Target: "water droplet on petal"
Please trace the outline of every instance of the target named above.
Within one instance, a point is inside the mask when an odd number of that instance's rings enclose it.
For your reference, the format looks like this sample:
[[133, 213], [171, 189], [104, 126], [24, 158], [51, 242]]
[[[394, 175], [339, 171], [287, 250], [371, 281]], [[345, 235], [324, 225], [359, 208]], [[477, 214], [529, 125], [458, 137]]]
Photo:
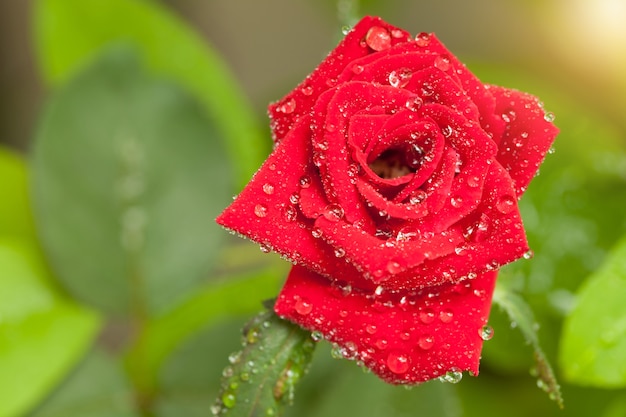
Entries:
[[544, 119], [548, 122], [554, 122], [555, 118], [555, 117], [554, 113], [550, 112], [546, 112], [544, 116]]
[[297, 209], [293, 206], [289, 205], [284, 208], [283, 213], [284, 216], [286, 221], [291, 222], [295, 221], [297, 218]]
[[391, 47], [391, 36], [388, 30], [382, 27], [376, 26], [370, 28], [365, 37], [365, 41], [367, 45], [372, 49], [376, 51], [380, 51], [388, 49]]
[[534, 252], [531, 250], [529, 250], [523, 254], [523, 258], [527, 260], [532, 259], [534, 256]]
[[387, 271], [392, 274], [397, 274], [402, 271], [402, 269], [401, 264], [397, 261], [392, 260], [387, 263]]
[[469, 187], [475, 188], [479, 186], [480, 186], [481, 178], [478, 176], [471, 176], [467, 179], [467, 183]]
[[341, 29], [343, 35], [347, 35], [350, 32], [351, 28], [349, 25], [343, 25]]
[[290, 195], [289, 200], [293, 205], [298, 204], [300, 198], [299, 194], [295, 193], [294, 193]]
[[404, 35], [403, 31], [399, 29], [394, 29], [391, 31], [391, 35], [395, 38], [398, 39], [403, 37]]
[[454, 314], [451, 310], [447, 309], [442, 311], [441, 311], [439, 315], [439, 319], [444, 323], [448, 323], [452, 321], [453, 319]]
[[325, 207], [322, 213], [324, 217], [328, 220], [332, 222], [337, 222], [343, 218], [345, 213], [343, 209], [340, 205], [336, 204], [330, 204]]
[[434, 344], [434, 339], [433, 337], [429, 335], [424, 335], [426, 336], [421, 336], [418, 340], [418, 345], [421, 349], [426, 350], [428, 350], [432, 348]]
[[429, 34], [425, 32], [420, 32], [422, 33], [417, 34], [415, 38], [415, 40], [418, 46], [423, 47], [427, 46], [430, 42], [431, 39]]
[[265, 194], [266, 194], [270, 195], [274, 193], [274, 185], [270, 183], [265, 183], [262, 188]]
[[356, 64], [352, 66], [352, 72], [356, 75], [360, 74], [362, 73], [364, 69], [363, 65], [357, 64]]
[[384, 289], [382, 286], [377, 286], [374, 292], [375, 294], [375, 295], [379, 296], [383, 293]]
[[430, 309], [427, 309], [420, 311], [419, 316], [421, 322], [425, 324], [429, 324], [433, 322], [435, 318], [435, 312]]
[[407, 109], [413, 111], [417, 111], [421, 108], [423, 104], [423, 100], [419, 96], [415, 96], [417, 97], [410, 98], [406, 101], [405, 106]]
[[268, 213], [268, 210], [266, 206], [261, 204], [257, 204], [254, 209], [254, 212], [257, 217], [262, 218], [266, 217]]
[[371, 335], [376, 333], [377, 329], [377, 326], [372, 324], [365, 326], [366, 333], [371, 334]]
[[312, 303], [307, 300], [303, 298], [299, 297], [296, 301], [294, 308], [297, 313], [301, 315], [306, 315], [310, 314], [313, 308], [313, 307]]
[[440, 381], [454, 384], [458, 383], [462, 380], [463, 374], [458, 369], [454, 368], [453, 368], [440, 378], [439, 377]]
[[379, 339], [375, 342], [375, 346], [379, 349], [382, 350], [386, 349], [388, 345], [388, 341], [385, 339]]
[[452, 207], [457, 208], [461, 207], [463, 201], [462, 197], [458, 196], [454, 197], [453, 196], [450, 200]]
[[409, 82], [413, 73], [409, 69], [404, 68], [402, 69], [394, 70], [389, 73], [388, 80], [390, 85], [397, 88], [404, 88]]
[[505, 214], [510, 213], [515, 207], [515, 200], [512, 196], [506, 195], [502, 196], [496, 203], [496, 208], [500, 213]]
[[392, 372], [398, 374], [403, 374], [407, 372], [410, 366], [410, 358], [406, 355], [401, 353], [395, 352], [390, 352], [387, 358], [387, 365]]
[[482, 340], [486, 341], [491, 340], [494, 334], [494, 331], [492, 327], [488, 325], [486, 325], [479, 329], [479, 334]]
[[311, 334], [311, 339], [315, 342], [321, 341], [324, 337], [321, 331], [313, 331]]
[[342, 258], [344, 257], [346, 253], [344, 249], [342, 248], [336, 248], [334, 251], [335, 256], [338, 258]]
[[309, 85], [306, 85], [301, 88], [302, 95], [308, 96], [312, 95], [313, 91], [313, 87]]
[[311, 180], [310, 176], [306, 175], [305, 175], [299, 178], [299, 184], [301, 188], [306, 188], [310, 187], [311, 183]]
[[440, 70], [445, 72], [449, 70], [450, 66], [450, 61], [448, 57], [442, 56], [437, 56], [434, 61], [434, 66]]
[[290, 98], [281, 105], [279, 106], [277, 110], [283, 113], [288, 114], [293, 113], [296, 107], [296, 103], [295, 99], [291, 98]]

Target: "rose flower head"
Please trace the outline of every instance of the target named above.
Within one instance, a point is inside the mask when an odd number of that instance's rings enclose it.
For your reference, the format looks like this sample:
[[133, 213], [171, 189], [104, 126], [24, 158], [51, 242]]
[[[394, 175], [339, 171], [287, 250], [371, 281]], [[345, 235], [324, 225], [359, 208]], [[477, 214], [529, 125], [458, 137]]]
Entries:
[[537, 171], [558, 131], [536, 97], [514, 90], [483, 84], [431, 34], [421, 33], [414, 36], [375, 17], [364, 17], [310, 75], [287, 96], [269, 107], [275, 149], [238, 197], [218, 218], [217, 223], [283, 255], [294, 264], [274, 306], [276, 314], [318, 334], [337, 345], [344, 357], [359, 361], [389, 383], [414, 384], [440, 377], [455, 381], [464, 370], [477, 374], [483, 340], [489, 338], [487, 323], [498, 268], [523, 256], [529, 250], [517, 202]]

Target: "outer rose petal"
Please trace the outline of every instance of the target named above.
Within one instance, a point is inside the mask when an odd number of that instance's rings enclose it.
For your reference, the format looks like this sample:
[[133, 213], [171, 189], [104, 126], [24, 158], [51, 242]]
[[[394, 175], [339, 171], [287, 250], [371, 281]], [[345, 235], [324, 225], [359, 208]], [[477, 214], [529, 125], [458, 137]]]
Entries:
[[514, 182], [517, 196], [521, 196], [537, 171], [558, 132], [558, 128], [551, 122], [546, 120], [545, 112], [537, 98], [529, 94], [496, 86], [491, 86], [490, 91], [496, 99], [496, 113], [501, 115], [507, 123], [504, 133], [500, 141], [497, 159], [508, 172]]
[[497, 272], [485, 273], [474, 280], [454, 285], [444, 285], [398, 299], [384, 293], [377, 295], [353, 291], [349, 293], [331, 285], [327, 279], [302, 267], [294, 266], [275, 304], [275, 310], [277, 314], [310, 330], [321, 332], [329, 340], [343, 347], [344, 356], [362, 361], [366, 366], [387, 382], [398, 384], [413, 384], [423, 382], [443, 375], [450, 371], [469, 371], [478, 375], [480, 354], [483, 342], [479, 334], [488, 317]]

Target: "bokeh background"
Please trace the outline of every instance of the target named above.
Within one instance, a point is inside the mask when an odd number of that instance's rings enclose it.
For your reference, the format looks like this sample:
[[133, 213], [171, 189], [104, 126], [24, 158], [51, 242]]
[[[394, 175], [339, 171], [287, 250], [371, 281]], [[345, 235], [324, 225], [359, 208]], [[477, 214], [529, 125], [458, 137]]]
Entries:
[[[348, 361], [332, 359], [328, 345], [320, 342], [311, 371], [297, 390], [295, 405], [287, 410], [286, 416], [577, 416], [623, 417], [626, 413], [626, 307], [621, 306], [626, 290], [617, 278], [626, 276], [624, 243], [626, 227], [626, 0], [444, 0], [440, 1], [220, 0], [114, 1], [27, 0], [0, 3], [0, 201], [0, 416], [209, 416], [228, 354], [240, 348], [240, 326], [261, 308], [260, 301], [275, 295], [289, 265], [213, 227], [212, 220], [240, 188], [272, 146], [264, 108], [300, 82], [342, 37], [341, 28], [359, 15], [375, 14], [414, 33], [433, 32], [484, 81], [535, 93], [554, 114], [562, 132], [520, 206], [535, 256], [506, 268], [500, 279], [503, 290], [517, 292], [532, 308], [540, 342], [562, 385], [566, 408], [562, 411], [538, 388], [533, 369], [533, 347], [502, 310], [495, 306], [490, 321], [496, 336], [485, 344], [480, 378], [465, 377], [459, 385], [432, 382], [410, 390], [387, 386]], [[102, 132], [120, 122], [120, 138], [112, 148], [100, 147]], [[147, 284], [137, 280], [136, 265], [146, 269]], [[133, 117], [129, 126], [118, 113], [121, 106]], [[141, 135], [156, 138], [144, 143]]]

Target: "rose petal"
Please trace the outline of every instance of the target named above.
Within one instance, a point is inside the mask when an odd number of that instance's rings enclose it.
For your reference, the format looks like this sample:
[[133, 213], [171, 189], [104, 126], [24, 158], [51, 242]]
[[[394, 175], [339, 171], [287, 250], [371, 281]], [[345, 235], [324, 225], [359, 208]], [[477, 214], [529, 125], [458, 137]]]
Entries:
[[[334, 86], [338, 77], [347, 65], [360, 57], [366, 56], [374, 52], [363, 42], [369, 30], [373, 27], [378, 27], [404, 36], [391, 36], [390, 45], [394, 45], [405, 42], [411, 36], [405, 31], [389, 24], [377, 17], [366, 16], [358, 22], [339, 44], [309, 76], [291, 92], [281, 100], [269, 106], [268, 111], [271, 121], [272, 134], [275, 141], [282, 140], [298, 119], [307, 114], [317, 100], [320, 94]], [[284, 105], [288, 104], [286, 108], [286, 113]]]
[[345, 357], [358, 360], [387, 382], [397, 384], [416, 384], [444, 375], [449, 371], [468, 371], [478, 375], [480, 354], [483, 342], [479, 333], [487, 321], [496, 276], [495, 272], [484, 274], [469, 282], [457, 285], [447, 285], [402, 297], [382, 293], [378, 295], [356, 291], [342, 291], [329, 283], [327, 279], [307, 269], [295, 266], [291, 271], [274, 307], [277, 314], [307, 329], [320, 332], [330, 341], [339, 345]]
[[558, 128], [550, 121], [546, 120], [546, 113], [537, 98], [529, 94], [491, 85], [490, 90], [496, 99], [497, 103], [495, 111], [507, 121], [506, 129], [499, 143], [499, 150], [497, 159], [508, 172], [515, 184], [515, 189], [518, 197], [522, 195], [535, 174], [558, 133]]

